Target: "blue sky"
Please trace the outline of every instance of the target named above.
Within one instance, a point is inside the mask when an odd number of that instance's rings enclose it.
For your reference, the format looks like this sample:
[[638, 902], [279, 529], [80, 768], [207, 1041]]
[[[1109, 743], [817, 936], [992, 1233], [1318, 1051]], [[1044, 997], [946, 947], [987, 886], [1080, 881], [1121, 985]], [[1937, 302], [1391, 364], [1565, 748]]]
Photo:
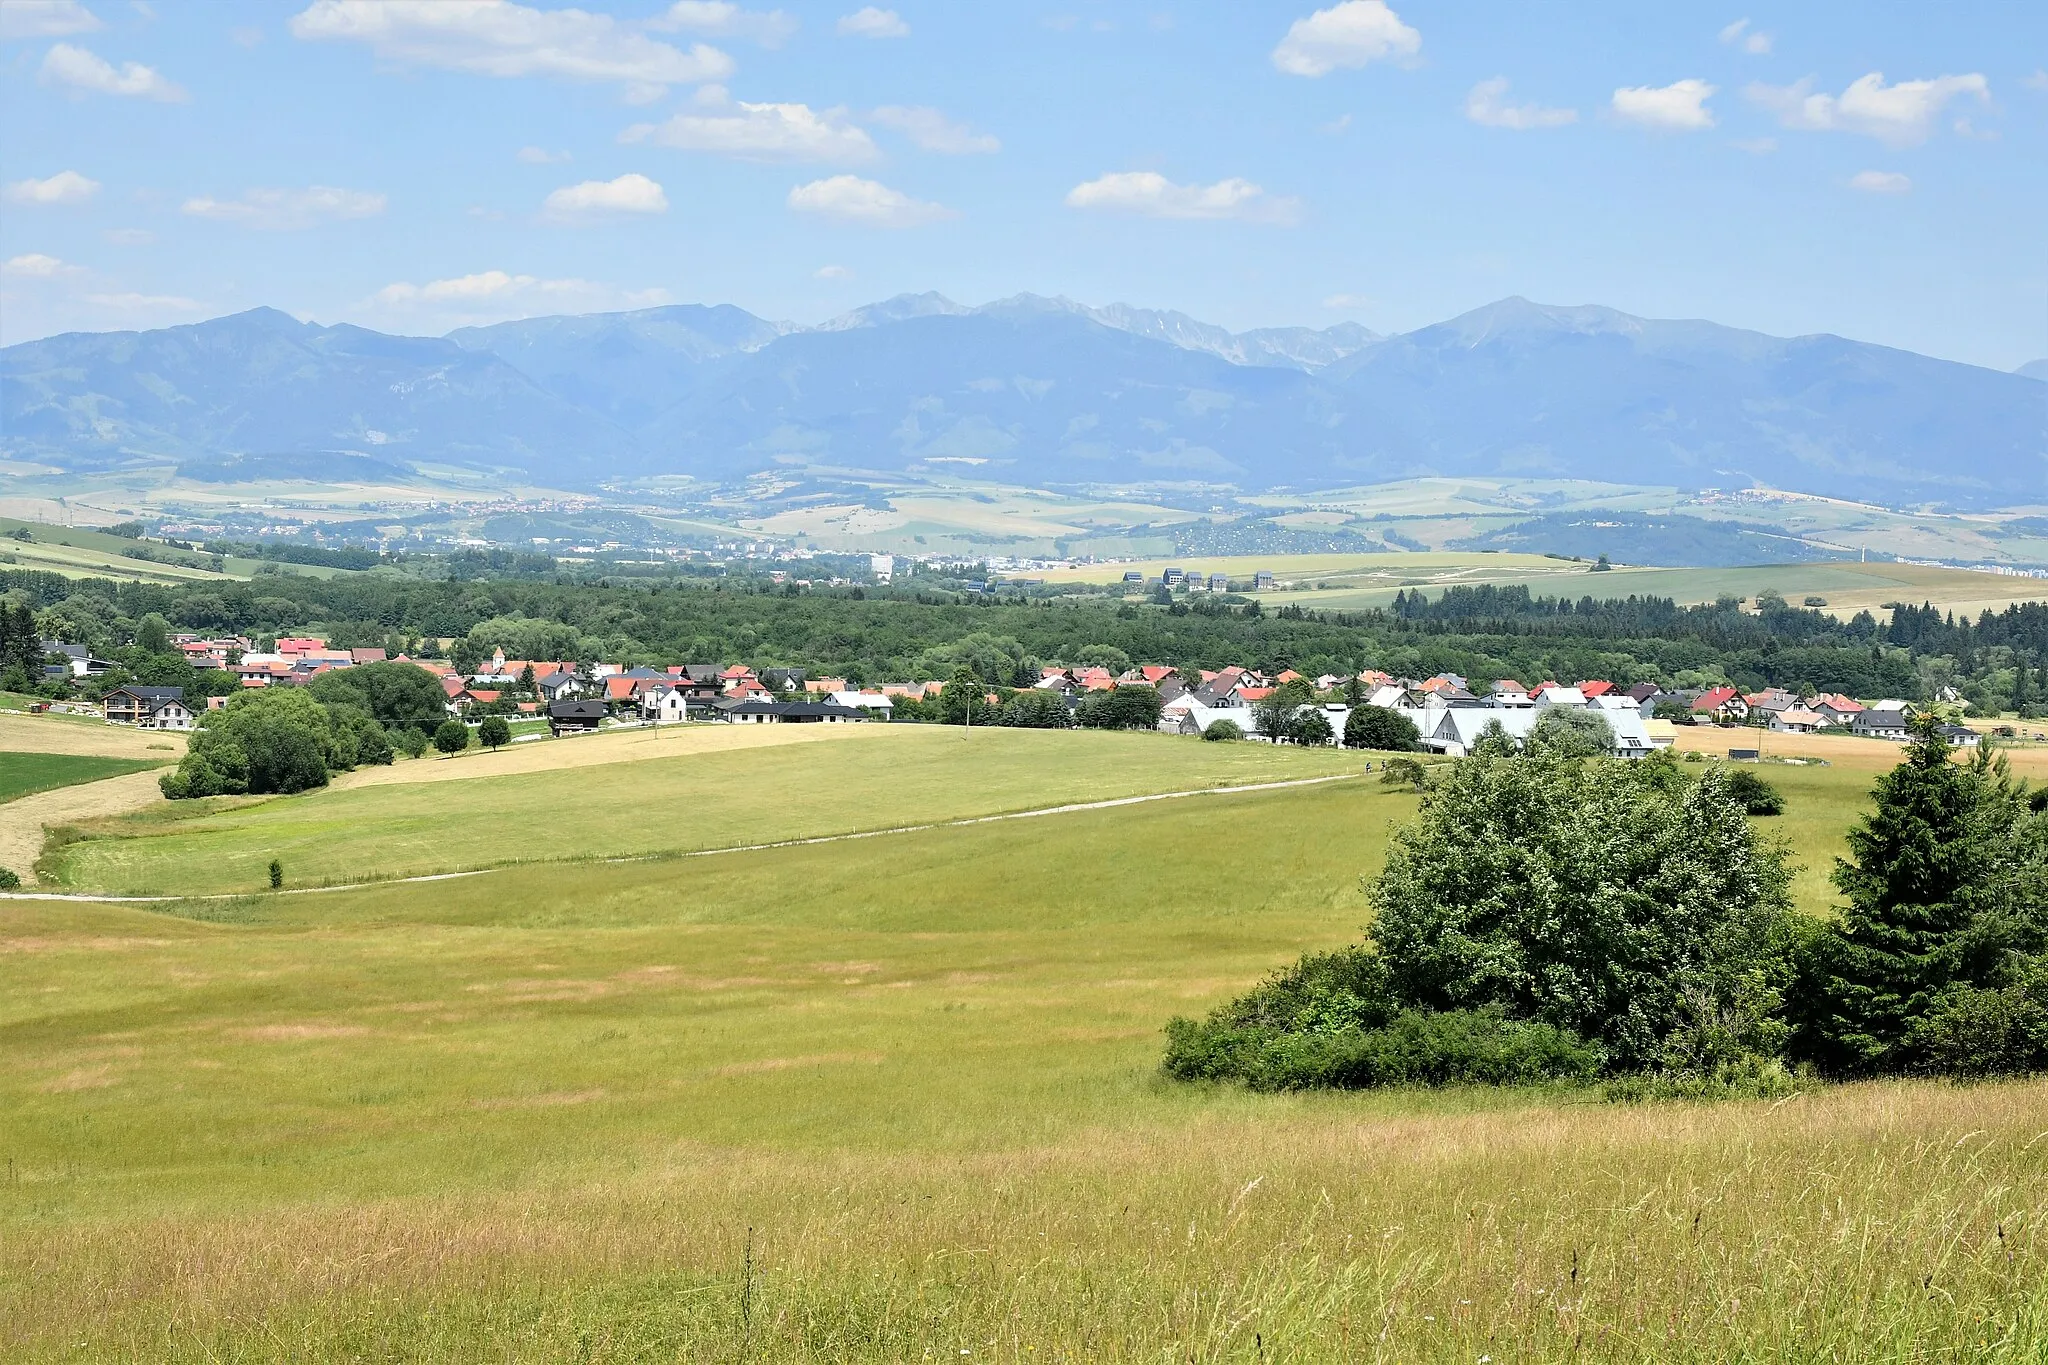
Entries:
[[473, 321], [673, 302], [731, 302], [765, 316], [812, 323], [873, 299], [932, 288], [970, 304], [1022, 291], [1179, 309], [1233, 327], [1356, 321], [1386, 332], [1417, 327], [1509, 294], [1794, 333], [1827, 331], [2006, 369], [2048, 353], [2048, 5], [1809, 3], [1785, 5], [1278, 3], [728, 4], [712, 0], [589, 0], [581, 9], [495, 0], [0, 0], [0, 341], [70, 330], [163, 325], [268, 304], [314, 319], [428, 334]]

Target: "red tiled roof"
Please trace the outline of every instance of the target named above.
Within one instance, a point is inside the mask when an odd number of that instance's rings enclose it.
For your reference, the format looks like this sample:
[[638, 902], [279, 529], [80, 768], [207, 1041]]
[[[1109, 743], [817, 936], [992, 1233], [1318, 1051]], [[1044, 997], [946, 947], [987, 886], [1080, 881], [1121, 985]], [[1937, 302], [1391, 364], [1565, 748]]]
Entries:
[[1613, 683], [1602, 680], [1596, 680], [1579, 683], [1579, 688], [1583, 696], [1590, 698], [1609, 694], [1614, 690]]

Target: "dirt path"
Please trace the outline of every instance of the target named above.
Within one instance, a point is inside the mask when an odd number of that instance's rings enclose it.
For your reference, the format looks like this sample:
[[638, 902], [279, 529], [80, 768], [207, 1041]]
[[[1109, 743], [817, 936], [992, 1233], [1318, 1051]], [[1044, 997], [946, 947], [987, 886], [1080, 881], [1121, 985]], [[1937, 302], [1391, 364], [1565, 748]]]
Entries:
[[159, 771], [139, 772], [35, 794], [0, 805], [0, 865], [18, 873], [26, 884], [33, 882], [33, 866], [42, 849], [47, 826], [126, 813], [162, 799], [158, 785]]

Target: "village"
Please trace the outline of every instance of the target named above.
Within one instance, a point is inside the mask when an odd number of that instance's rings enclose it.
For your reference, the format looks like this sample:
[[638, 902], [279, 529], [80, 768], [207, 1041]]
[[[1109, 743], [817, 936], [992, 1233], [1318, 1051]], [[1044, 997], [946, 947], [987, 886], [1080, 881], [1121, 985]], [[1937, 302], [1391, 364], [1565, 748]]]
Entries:
[[[1367, 669], [1354, 676], [1266, 673], [1235, 665], [1212, 671], [1143, 663], [1115, 673], [1104, 667], [1046, 666], [1031, 689], [989, 689], [963, 711], [967, 724], [1023, 691], [1045, 694], [1065, 710], [1068, 725], [1090, 696], [1142, 688], [1162, 733], [1213, 737], [1220, 722], [1250, 740], [1341, 745], [1353, 710], [1366, 706], [1392, 712], [1415, 725], [1418, 748], [1451, 757], [1465, 757], [1489, 733], [1522, 743], [1546, 713], [1560, 709], [1596, 713], [1610, 730], [1615, 754], [1634, 759], [1674, 745], [1679, 725], [1742, 727], [1782, 734], [1844, 733], [1904, 743], [1910, 736], [1915, 703], [1898, 697], [1871, 700], [1774, 688], [1745, 694], [1732, 687], [1672, 690], [1644, 681], [1623, 689], [1603, 680], [1478, 683], [1448, 672], [1418, 681]], [[305, 685], [332, 671], [383, 662], [410, 664], [439, 679], [445, 716], [476, 726], [490, 714], [544, 723], [549, 735], [588, 733], [604, 728], [702, 722], [741, 724], [862, 723], [926, 717], [924, 705], [940, 700], [949, 685], [933, 680], [859, 687], [840, 677], [810, 677], [805, 669], [711, 664], [636, 666], [605, 662], [506, 658], [501, 649], [466, 674], [445, 659], [389, 656], [383, 648], [336, 648], [321, 636], [282, 637], [270, 642], [180, 635], [170, 641], [193, 669], [231, 674], [234, 687], [188, 698], [183, 687], [130, 684], [105, 693], [99, 707], [107, 722], [160, 730], [189, 730], [237, 691]], [[76, 646], [48, 641], [51, 675], [87, 679], [115, 666]], [[1941, 732], [1957, 747], [1975, 747], [1981, 736], [1965, 725], [1949, 724]], [[1060, 712], [1040, 707], [1034, 724], [1061, 725]]]

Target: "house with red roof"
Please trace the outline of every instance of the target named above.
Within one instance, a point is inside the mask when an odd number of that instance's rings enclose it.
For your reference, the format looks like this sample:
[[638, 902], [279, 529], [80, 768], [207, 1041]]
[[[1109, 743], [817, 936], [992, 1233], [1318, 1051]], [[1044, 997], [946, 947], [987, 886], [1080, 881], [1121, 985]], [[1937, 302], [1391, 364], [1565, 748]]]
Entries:
[[1739, 723], [1747, 718], [1750, 709], [1746, 700], [1734, 687], [1719, 687], [1704, 692], [1692, 703], [1692, 711], [1697, 716], [1707, 716], [1719, 721]]

